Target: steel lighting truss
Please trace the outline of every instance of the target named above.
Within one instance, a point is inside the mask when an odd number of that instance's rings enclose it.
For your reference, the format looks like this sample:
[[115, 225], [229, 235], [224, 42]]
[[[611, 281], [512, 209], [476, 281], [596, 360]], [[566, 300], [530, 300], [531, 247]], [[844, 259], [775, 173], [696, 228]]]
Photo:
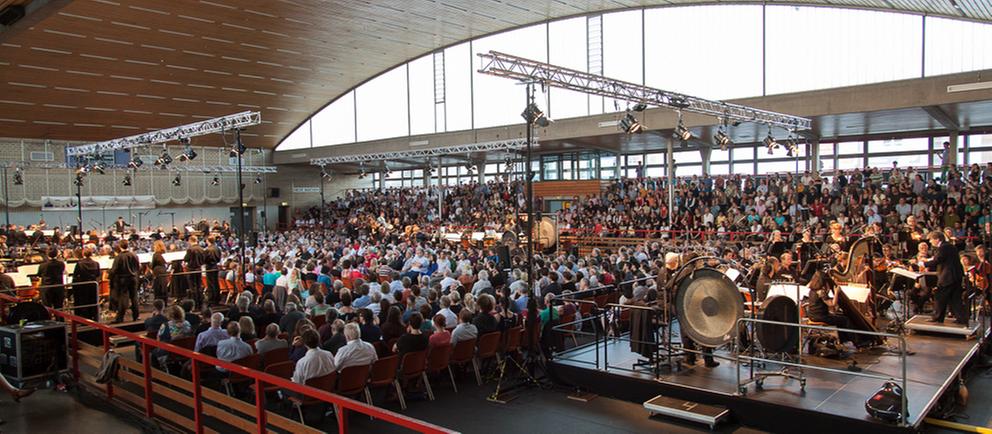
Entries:
[[481, 73], [531, 82], [536, 82], [555, 87], [637, 103], [660, 106], [678, 110], [717, 117], [726, 122], [752, 122], [782, 128], [791, 131], [811, 130], [811, 119], [773, 112], [736, 104], [710, 100], [658, 89], [557, 66], [494, 51], [478, 54], [482, 61]]
[[[238, 172], [237, 166], [214, 166], [192, 165], [171, 165], [165, 170], [153, 166], [147, 165], [137, 169], [129, 169], [123, 166], [108, 166], [107, 169], [114, 169], [138, 172], [201, 172], [208, 173], [213, 172], [234, 173]], [[45, 162], [24, 162], [0, 161], [0, 167], [11, 168], [34, 169], [77, 169], [77, 166], [71, 166], [65, 163]], [[277, 173], [277, 167], [273, 166], [241, 166], [242, 173], [263, 174]]]
[[67, 147], [66, 151], [68, 156], [77, 156], [91, 154], [100, 154], [116, 150], [127, 149], [172, 141], [180, 139], [212, 134], [261, 124], [261, 113], [256, 111], [246, 111], [230, 115], [179, 126], [91, 144]]
[[499, 141], [460, 145], [413, 150], [340, 156], [326, 157], [311, 159], [310, 165], [321, 166], [330, 164], [353, 163], [372, 161], [384, 161], [400, 159], [425, 158], [481, 152], [492, 152], [523, 149], [527, 142], [525, 138], [518, 138]]

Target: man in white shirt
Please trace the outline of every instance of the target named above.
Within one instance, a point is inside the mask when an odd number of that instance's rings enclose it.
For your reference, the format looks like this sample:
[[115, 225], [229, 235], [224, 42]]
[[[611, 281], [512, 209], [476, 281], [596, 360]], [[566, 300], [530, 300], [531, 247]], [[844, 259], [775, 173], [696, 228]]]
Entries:
[[452, 273], [449, 269], [443, 272], [443, 278], [440, 283], [441, 290], [442, 294], [447, 293], [451, 285], [458, 282], [452, 275]]
[[[232, 362], [248, 356], [253, 353], [252, 347], [241, 339], [241, 332], [239, 323], [236, 321], [231, 321], [227, 327], [227, 332], [230, 337], [217, 343], [217, 358], [223, 361]], [[225, 369], [218, 367], [218, 371], [225, 372]]]
[[296, 364], [294, 372], [292, 376], [292, 381], [299, 384], [305, 384], [307, 380], [323, 376], [335, 371], [335, 363], [333, 353], [319, 348], [319, 335], [315, 330], [307, 329], [301, 336], [304, 344], [308, 349], [305, 355]]
[[361, 336], [358, 324], [352, 322], [345, 325], [344, 330], [344, 335], [347, 340], [347, 344], [338, 350], [334, 358], [334, 362], [339, 372], [350, 366], [361, 366], [370, 365], [378, 359], [376, 351], [373, 345], [360, 339]]

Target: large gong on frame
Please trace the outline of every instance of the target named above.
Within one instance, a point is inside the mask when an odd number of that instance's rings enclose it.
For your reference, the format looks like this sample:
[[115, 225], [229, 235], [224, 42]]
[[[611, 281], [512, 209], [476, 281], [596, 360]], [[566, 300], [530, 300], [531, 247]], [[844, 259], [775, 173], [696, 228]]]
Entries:
[[681, 330], [697, 344], [708, 347], [718, 347], [729, 342], [736, 332], [737, 322], [744, 314], [743, 303], [737, 286], [723, 273], [713, 268], [701, 268], [689, 274], [679, 282], [675, 303]]

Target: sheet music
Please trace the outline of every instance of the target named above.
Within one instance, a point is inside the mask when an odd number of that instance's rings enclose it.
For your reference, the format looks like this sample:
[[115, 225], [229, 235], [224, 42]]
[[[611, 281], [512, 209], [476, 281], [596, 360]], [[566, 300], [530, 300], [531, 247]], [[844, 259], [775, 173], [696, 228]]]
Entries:
[[798, 303], [802, 300], [796, 300], [797, 291], [796, 288], [799, 287], [799, 295], [801, 299], [808, 297], [809, 291], [810, 291], [809, 287], [805, 285], [791, 284], [774, 284], [770, 285], [766, 297], [766, 299], [776, 295], [783, 295], [792, 299]]
[[732, 281], [736, 281], [737, 279], [740, 275], [740, 271], [734, 268], [727, 268], [724, 272], [727, 277]]
[[922, 276], [920, 274], [904, 268], [895, 267], [890, 269], [890, 272], [897, 275], [909, 278], [915, 280]]
[[870, 288], [866, 286], [850, 285], [839, 285], [839, 289], [850, 299], [857, 302], [862, 303], [866, 303], [868, 299], [870, 292]]
[[17, 272], [24, 275], [29, 276], [38, 274], [39, 264], [25, 264], [27, 265], [22, 265], [17, 268]]
[[15, 286], [19, 287], [26, 286], [31, 286], [31, 281], [28, 275], [19, 272], [17, 273], [6, 273], [13, 279]]

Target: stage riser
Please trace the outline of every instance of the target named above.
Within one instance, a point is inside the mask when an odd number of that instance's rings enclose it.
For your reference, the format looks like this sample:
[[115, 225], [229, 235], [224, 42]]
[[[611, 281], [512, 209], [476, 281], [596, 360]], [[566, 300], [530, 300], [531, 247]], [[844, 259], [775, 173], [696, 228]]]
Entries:
[[[552, 379], [558, 383], [570, 387], [580, 384], [583, 390], [610, 397], [640, 404], [658, 394], [711, 405], [723, 406], [731, 410], [731, 421], [745, 426], [771, 432], [782, 433], [801, 432], [805, 434], [835, 434], [841, 430], [850, 433], [861, 432], [902, 434], [913, 433], [912, 429], [848, 418], [768, 403], [742, 397], [727, 395], [619, 375], [552, 362], [549, 366]], [[645, 414], [637, 417], [649, 417]]]

